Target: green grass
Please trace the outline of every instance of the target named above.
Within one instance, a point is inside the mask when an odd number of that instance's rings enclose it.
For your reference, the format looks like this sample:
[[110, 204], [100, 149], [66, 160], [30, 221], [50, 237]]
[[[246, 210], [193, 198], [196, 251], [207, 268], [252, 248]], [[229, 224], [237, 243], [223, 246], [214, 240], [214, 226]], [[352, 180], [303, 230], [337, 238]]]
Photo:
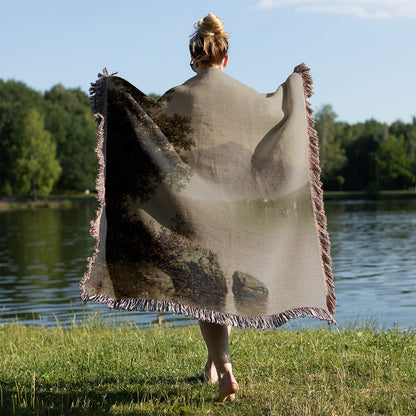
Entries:
[[241, 387], [235, 402], [219, 405], [212, 402], [218, 388], [195, 380], [205, 363], [206, 350], [197, 326], [143, 330], [127, 323], [117, 325], [95, 322], [65, 329], [58, 326], [52, 329], [26, 326], [18, 324], [0, 326], [0, 415], [303, 415], [416, 415], [416, 332], [391, 330], [386, 332], [376, 332], [370, 328], [333, 330], [322, 328], [315, 330], [276, 331], [232, 330], [230, 345], [235, 375]]

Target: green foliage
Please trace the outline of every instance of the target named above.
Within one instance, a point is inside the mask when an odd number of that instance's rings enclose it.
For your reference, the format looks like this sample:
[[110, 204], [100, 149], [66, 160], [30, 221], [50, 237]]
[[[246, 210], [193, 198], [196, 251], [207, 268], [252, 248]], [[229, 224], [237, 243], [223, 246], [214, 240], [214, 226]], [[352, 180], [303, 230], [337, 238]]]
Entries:
[[[96, 143], [96, 127], [90, 109], [87, 95], [78, 89], [67, 89], [60, 85], [56, 85], [43, 94], [32, 89], [20, 82], [0, 80], [0, 194], [34, 193], [34, 183], [39, 182], [36, 189], [42, 194], [48, 194], [52, 188], [61, 192], [93, 189], [97, 168], [97, 160], [94, 151]], [[325, 105], [315, 113], [316, 127], [320, 141], [320, 156], [322, 171], [322, 178], [325, 190], [365, 191], [377, 194], [378, 190], [403, 189], [414, 185], [416, 174], [416, 116], [410, 124], [398, 120], [390, 125], [371, 120], [351, 125], [337, 120], [337, 115], [330, 105]], [[29, 144], [20, 137], [22, 130], [21, 121], [34, 109], [45, 124], [42, 128], [37, 127], [38, 131], [32, 140], [38, 140], [43, 143], [50, 143], [49, 161], [53, 159], [54, 148], [56, 151], [56, 158], [62, 170], [57, 182], [56, 177], [57, 168], [50, 164], [44, 170], [45, 175], [50, 174], [49, 182], [42, 176], [38, 167], [42, 159], [33, 159], [29, 164], [27, 150], [19, 148], [24, 144]], [[149, 97], [156, 101], [160, 96], [152, 92]], [[46, 155], [45, 145], [40, 152]]]
[[352, 140], [346, 144], [346, 151], [348, 162], [345, 168], [341, 171], [346, 180], [345, 189], [352, 190], [378, 189], [380, 186], [377, 178], [376, 163], [376, 154], [377, 150], [387, 133], [387, 126], [374, 120], [370, 120], [363, 123], [359, 123], [349, 128]]
[[337, 114], [335, 113], [330, 105], [325, 105], [316, 113], [316, 123], [315, 127], [319, 134], [318, 136], [320, 141], [320, 157], [321, 167], [323, 171], [322, 179], [329, 182], [335, 180], [335, 173], [340, 171], [345, 165], [347, 161], [345, 154], [345, 150], [342, 146], [342, 142], [343, 124], [336, 122]]
[[324, 105], [316, 114], [316, 128], [320, 142], [320, 156], [322, 172], [322, 179], [326, 190], [366, 191], [373, 194], [380, 190], [397, 189], [405, 189], [414, 184], [416, 173], [416, 117], [409, 125], [398, 120], [390, 126], [372, 119], [352, 125], [336, 121], [337, 116], [330, 105]]
[[154, 100], [155, 101], [157, 101], [161, 96], [155, 93], [150, 93], [149, 92], [148, 97]]
[[[50, 143], [50, 151], [56, 151], [56, 156], [62, 171], [57, 185], [60, 190], [78, 190], [93, 189], [97, 168], [97, 161], [94, 151], [96, 140], [96, 127], [90, 109], [87, 95], [78, 89], [66, 89], [59, 84], [44, 94], [34, 91], [22, 83], [13, 81], [0, 81], [0, 193], [5, 194], [27, 193], [27, 171], [35, 169], [34, 163], [29, 164], [20, 159], [18, 167], [16, 157], [25, 154], [25, 150], [19, 148], [25, 143], [20, 136], [22, 128], [20, 124], [24, 117], [33, 109], [44, 119], [44, 130], [48, 132], [49, 136], [43, 134], [43, 139]], [[42, 185], [42, 189], [38, 190], [40, 195], [49, 193], [50, 185]], [[25, 169], [19, 172], [19, 167], [24, 165]], [[52, 174], [53, 183], [57, 182]]]
[[232, 330], [230, 338], [230, 350], [235, 375], [240, 387], [235, 402], [221, 405], [212, 403], [219, 386], [200, 382], [196, 377], [201, 371], [206, 361], [206, 349], [198, 326], [141, 330], [131, 323], [105, 324], [96, 322], [66, 329], [58, 327], [52, 329], [13, 325], [0, 326], [0, 414], [11, 415], [165, 415], [274, 415], [291, 416], [340, 415], [371, 415], [414, 416], [416, 401], [416, 332], [396, 331], [376, 332], [371, 327], [335, 331], [326, 329], [285, 331]]
[[406, 124], [400, 121], [397, 121], [392, 124], [390, 128], [390, 133], [399, 138], [403, 138], [403, 144], [405, 148], [406, 152], [409, 157], [411, 161], [411, 171], [414, 176], [416, 176], [416, 117], [413, 117], [412, 122], [408, 124]]
[[82, 91], [75, 89], [66, 89], [60, 85], [56, 85], [49, 91], [45, 93], [45, 102], [47, 110], [45, 120], [45, 124], [47, 129], [52, 132], [53, 138], [57, 145], [57, 156], [62, 168], [62, 173], [57, 187], [64, 190], [74, 190], [81, 191], [87, 189], [93, 189], [97, 168], [97, 162], [94, 150], [96, 142], [96, 128], [92, 114], [89, 106], [88, 97]]
[[398, 138], [393, 135], [389, 135], [388, 139], [381, 144], [377, 152], [377, 156], [380, 180], [385, 186], [394, 189], [406, 188], [408, 184], [414, 182], [416, 178], [412, 171], [412, 161], [405, 147], [403, 137]]
[[10, 152], [12, 159], [10, 163], [10, 178], [16, 178], [11, 189], [14, 194], [28, 195], [30, 194], [35, 198], [38, 196], [45, 196], [49, 195], [61, 172], [61, 168], [56, 158], [56, 144], [52, 142], [50, 133], [44, 129], [44, 121], [42, 116], [35, 109], [31, 109], [19, 119], [18, 124], [13, 131], [12, 138], [12, 145]]
[[28, 87], [23, 83], [14, 81], [9, 81], [5, 82], [0, 79], [0, 193], [9, 195], [13, 193], [14, 181], [18, 178], [12, 177], [10, 169], [13, 161], [12, 148], [17, 144], [12, 141], [17, 137], [13, 135], [14, 131], [19, 128], [19, 122], [29, 109], [36, 108], [40, 113], [43, 106], [43, 98], [41, 94]]

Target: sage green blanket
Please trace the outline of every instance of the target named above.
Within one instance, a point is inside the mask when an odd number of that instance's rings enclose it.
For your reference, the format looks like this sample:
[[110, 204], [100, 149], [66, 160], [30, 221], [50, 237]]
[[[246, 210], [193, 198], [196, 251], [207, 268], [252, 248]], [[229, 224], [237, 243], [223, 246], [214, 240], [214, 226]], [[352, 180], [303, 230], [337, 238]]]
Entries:
[[111, 308], [148, 311], [170, 311], [213, 322], [243, 327], [270, 328], [279, 326], [295, 317], [314, 317], [334, 323], [335, 300], [329, 246], [320, 179], [318, 143], [309, 104], [306, 100], [312, 93], [309, 69], [301, 64], [273, 94], [260, 94], [215, 68], [210, 68], [167, 92], [156, 103], [122, 78], [104, 73], [92, 87], [92, 104], [99, 127], [98, 154], [100, 166], [97, 182], [100, 205], [92, 227], [96, 247], [81, 285], [82, 299], [106, 303]]

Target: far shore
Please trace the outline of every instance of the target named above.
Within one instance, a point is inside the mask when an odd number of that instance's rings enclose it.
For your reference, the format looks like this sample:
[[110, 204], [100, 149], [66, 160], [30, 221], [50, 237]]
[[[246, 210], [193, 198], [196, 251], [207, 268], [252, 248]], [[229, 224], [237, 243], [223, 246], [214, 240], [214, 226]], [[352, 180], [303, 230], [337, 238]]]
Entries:
[[83, 193], [69, 194], [49, 195], [48, 197], [39, 197], [35, 199], [26, 196], [0, 196], [0, 212], [8, 211], [21, 210], [44, 209], [46, 208], [51, 209], [68, 209], [76, 207], [90, 205], [95, 206], [97, 203], [96, 198], [96, 194], [92, 193], [87, 194]]
[[388, 191], [382, 191], [375, 193], [369, 193], [365, 191], [328, 191], [324, 192], [324, 201], [337, 200], [367, 199], [371, 200], [378, 199], [380, 200], [385, 199], [416, 199], [416, 190], [390, 190]]
[[[75, 194], [54, 194], [47, 197], [38, 197], [36, 200], [30, 197], [18, 196], [0, 196], [0, 212], [18, 210], [47, 209], [68, 209], [76, 207], [97, 204], [96, 199], [96, 194], [92, 193], [88, 194], [80, 193]], [[371, 199], [416, 199], [416, 191], [398, 190], [396, 191], [381, 191], [374, 194], [370, 194], [364, 191], [330, 191], [324, 192], [324, 201], [330, 201], [334, 200]]]

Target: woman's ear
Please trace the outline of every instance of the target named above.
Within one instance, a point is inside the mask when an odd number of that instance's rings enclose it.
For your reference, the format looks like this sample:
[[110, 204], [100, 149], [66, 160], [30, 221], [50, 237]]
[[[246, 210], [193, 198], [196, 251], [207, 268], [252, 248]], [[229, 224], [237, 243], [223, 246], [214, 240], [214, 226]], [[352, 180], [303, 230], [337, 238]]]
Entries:
[[224, 58], [223, 60], [223, 64], [222, 64], [224, 68], [227, 66], [229, 58], [229, 57], [228, 53]]

